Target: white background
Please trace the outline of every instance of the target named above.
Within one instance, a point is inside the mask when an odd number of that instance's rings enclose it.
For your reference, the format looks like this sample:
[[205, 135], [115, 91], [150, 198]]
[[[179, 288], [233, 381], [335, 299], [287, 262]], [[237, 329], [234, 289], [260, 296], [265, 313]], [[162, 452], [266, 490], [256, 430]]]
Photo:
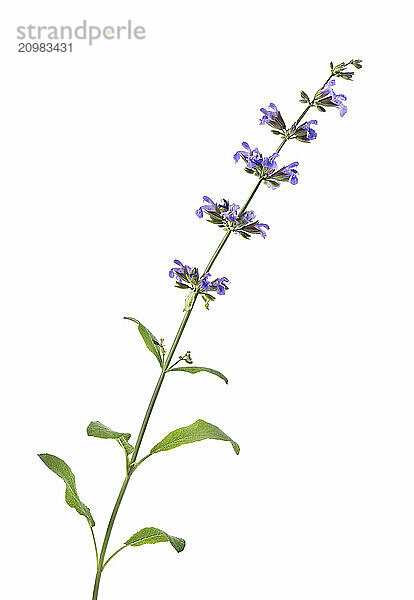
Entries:
[[[239, 458], [224, 442], [204, 442], [155, 456], [145, 463], [130, 485], [110, 543], [113, 549], [143, 526], [154, 525], [187, 539], [187, 549], [179, 555], [167, 544], [125, 550], [104, 573], [99, 600], [121, 597], [157, 599], [276, 598], [283, 600], [412, 600], [414, 593], [413, 378], [413, 215], [408, 148], [412, 135], [408, 17], [401, 1], [382, 8], [376, 2], [217, 2], [53, 2], [14, 2], [2, 20], [2, 208], [1, 231], [2, 277], [2, 467], [5, 568], [2, 584], [8, 598], [91, 599], [94, 562], [87, 522], [64, 504], [64, 484], [42, 465], [35, 453], [51, 452], [65, 459], [76, 474], [79, 493], [94, 513], [100, 541], [123, 475], [123, 458], [116, 444], [86, 437], [87, 422], [97, 419], [120, 431], [136, 432], [157, 377], [157, 365], [123, 315], [135, 316], [170, 343], [182, 316], [184, 293], [175, 289], [167, 274], [174, 257], [204, 267], [222, 233], [193, 215], [204, 194], [243, 203], [256, 181], [231, 160], [243, 139], [271, 154], [278, 140], [258, 124], [259, 108], [275, 101], [289, 124], [299, 115], [298, 91], [313, 93], [328, 76], [329, 60], [365, 59], [354, 83], [338, 80], [337, 90], [348, 95], [349, 112], [342, 120], [337, 110], [312, 115], [319, 120], [317, 141], [306, 146], [290, 141], [280, 162], [300, 161], [300, 184], [258, 192], [252, 208], [272, 227], [267, 240], [231, 238], [213, 272], [231, 278], [231, 290], [206, 312], [200, 302], [183, 337], [180, 351], [191, 349], [196, 364], [219, 368], [230, 378], [229, 386], [209, 375], [170, 374], [160, 396], [143, 446], [148, 449], [172, 429], [203, 418], [218, 425], [242, 445]], [[85, 19], [100, 26], [124, 24], [128, 19], [147, 28], [146, 41], [75, 43], [73, 54], [17, 54], [17, 25], [78, 25]]]

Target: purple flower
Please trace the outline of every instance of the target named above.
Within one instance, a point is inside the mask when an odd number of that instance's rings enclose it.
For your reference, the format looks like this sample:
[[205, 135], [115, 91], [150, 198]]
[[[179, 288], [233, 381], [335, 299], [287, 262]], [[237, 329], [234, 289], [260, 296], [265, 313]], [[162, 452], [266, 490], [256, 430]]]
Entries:
[[258, 221], [254, 211], [246, 211], [240, 214], [240, 206], [236, 204], [231, 204], [223, 198], [220, 202], [214, 203], [209, 197], [203, 196], [204, 201], [208, 200], [208, 204], [202, 206], [195, 211], [197, 216], [207, 216], [209, 222], [234, 233], [241, 236], [246, 239], [250, 238], [252, 234], [259, 234], [264, 238], [266, 235], [262, 228], [269, 229], [269, 226]]
[[274, 103], [269, 103], [269, 110], [262, 108], [260, 110], [263, 115], [259, 121], [260, 125], [268, 125], [273, 128], [277, 130], [282, 130], [286, 129], [286, 125], [280, 112]]
[[242, 142], [242, 147], [246, 149], [245, 150], [241, 150], [236, 152], [233, 157], [236, 163], [238, 162], [240, 158], [242, 158], [246, 160], [252, 153], [252, 151], [248, 143], [246, 142]]
[[221, 277], [223, 278], [218, 278], [211, 282], [210, 286], [210, 290], [215, 291], [216, 291], [218, 295], [225, 295], [226, 290], [228, 290], [228, 285], [227, 287], [226, 283], [229, 283], [229, 279], [225, 277]]
[[280, 185], [279, 181], [290, 181], [293, 185], [298, 184], [297, 171], [292, 169], [299, 163], [293, 163], [278, 170], [276, 159], [279, 155], [275, 153], [268, 157], [264, 157], [257, 148], [252, 150], [247, 142], [243, 142], [242, 145], [245, 150], [238, 151], [234, 156], [235, 163], [242, 159], [246, 164], [245, 170], [250, 174], [253, 174], [264, 180], [270, 188], [274, 189]]
[[274, 103], [270, 103], [269, 106], [270, 111], [262, 107], [260, 110], [263, 114], [264, 116], [260, 118], [260, 123], [261, 125], [266, 124], [272, 119], [277, 117], [279, 113], [278, 109]]
[[275, 159], [279, 156], [276, 152], [269, 157], [263, 157], [262, 162], [262, 166], [270, 171], [273, 171], [277, 169], [277, 163]]
[[229, 221], [231, 223], [236, 223], [238, 218], [238, 212], [240, 208], [240, 206], [236, 204], [232, 204], [228, 205], [225, 200], [222, 200], [223, 204], [220, 206], [224, 208], [224, 211], [221, 212], [221, 216], [225, 221]]
[[287, 176], [289, 181], [292, 185], [296, 185], [298, 182], [298, 172], [295, 167], [297, 167], [299, 163], [297, 162], [293, 162], [286, 166], [281, 169], [281, 172]]
[[214, 202], [208, 197], [207, 196], [203, 196], [203, 200], [208, 204], [206, 204], [197, 209], [196, 214], [199, 218], [203, 218], [203, 213], [208, 211], [210, 208], [215, 206]]
[[324, 111], [324, 107], [337, 107], [339, 110], [341, 118], [346, 114], [348, 109], [344, 103], [347, 99], [346, 95], [340, 94], [336, 94], [332, 89], [335, 84], [335, 79], [331, 79], [321, 90], [319, 90], [315, 96], [315, 104], [318, 108], [321, 107], [320, 110]]
[[177, 287], [181, 289], [189, 289], [193, 292], [200, 292], [204, 299], [207, 305], [209, 301], [216, 299], [209, 292], [214, 292], [220, 295], [224, 295], [229, 286], [226, 285], [230, 280], [226, 277], [217, 278], [210, 282], [211, 273], [205, 273], [200, 276], [198, 268], [185, 265], [176, 258], [173, 262], [176, 266], [169, 270], [169, 278], [175, 278]]
[[233, 157], [236, 163], [238, 162], [240, 158], [246, 163], [246, 169], [254, 169], [263, 167], [267, 169], [277, 169], [277, 164], [275, 159], [279, 156], [275, 153], [268, 157], [264, 157], [259, 151], [257, 147], [253, 151], [247, 142], [243, 142], [242, 145], [245, 150], [237, 151]]
[[[247, 164], [247, 168], [251, 169], [255, 169], [257, 167], [261, 167], [263, 163], [263, 157], [257, 148], [252, 150], [247, 142], [242, 142], [242, 146], [246, 150], [242, 150], [235, 153], [233, 157], [236, 163], [237, 163], [241, 157]], [[275, 152], [268, 160], [278, 156]]]
[[289, 138], [297, 139], [299, 141], [307, 143], [317, 138], [317, 132], [312, 128], [313, 125], [317, 125], [317, 120], [311, 120], [306, 122], [305, 122], [298, 126], [297, 127], [295, 123], [287, 132]]
[[257, 228], [261, 230], [260, 233], [263, 238], [266, 238], [266, 234], [267, 235], [263, 229], [269, 230], [270, 229], [269, 225], [262, 223], [258, 223], [256, 226]]
[[317, 135], [316, 130], [312, 129], [311, 125], [317, 125], [317, 120], [311, 120], [306, 122], [300, 127], [302, 127], [306, 130], [307, 134], [307, 140], [310, 141], [316, 139]]
[[177, 267], [170, 269], [169, 273], [169, 277], [172, 278], [176, 276], [184, 275], [185, 269], [184, 265], [178, 259], [174, 260], [174, 264], [178, 265], [178, 269]]
[[212, 276], [211, 275], [210, 273], [207, 273], [201, 277], [200, 280], [200, 290], [204, 291], [208, 291], [210, 288], [210, 282], [208, 282], [208, 278]]

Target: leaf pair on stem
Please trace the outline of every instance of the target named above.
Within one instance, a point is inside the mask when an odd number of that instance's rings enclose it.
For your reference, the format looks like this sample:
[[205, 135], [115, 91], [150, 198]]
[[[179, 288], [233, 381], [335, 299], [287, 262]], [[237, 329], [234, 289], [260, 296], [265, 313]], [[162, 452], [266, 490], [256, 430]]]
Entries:
[[[162, 341], [160, 342], [141, 322], [134, 318], [130, 317], [124, 317], [124, 318], [138, 324], [138, 330], [148, 350], [154, 355], [161, 367], [161, 369], [164, 369], [164, 362], [165, 350]], [[215, 375], [224, 380], [227, 385], [229, 380], [222, 373], [217, 370], [206, 367], [193, 366], [191, 367], [179, 367], [169, 368], [164, 372], [180, 371], [194, 374], [205, 371]]]
[[[150, 453], [138, 463], [131, 466], [128, 460], [129, 467], [138, 465], [154, 454], [176, 448], [183, 445], [208, 439], [212, 439], [230, 442], [237, 455], [240, 451], [239, 445], [220, 429], [214, 425], [202, 420], [197, 420], [194, 424], [174, 430], [170, 433], [151, 449]], [[65, 499], [68, 505], [86, 518], [91, 529], [96, 525], [89, 508], [81, 501], [77, 491], [75, 477], [69, 466], [62, 459], [50, 454], [39, 454], [39, 458], [43, 461], [45, 465], [63, 480], [66, 485]], [[135, 534], [125, 542], [123, 546], [106, 561], [105, 565], [119, 552], [129, 546], [140, 546], [146, 544], [152, 544], [160, 542], [169, 542], [177, 552], [183, 551], [186, 543], [183, 539], [172, 536], [157, 528], [151, 527], [146, 527]], [[92, 421], [86, 430], [89, 436], [105, 439], [114, 439], [121, 443], [126, 452], [132, 453], [134, 449], [128, 442], [132, 434], [117, 432], [97, 421]]]

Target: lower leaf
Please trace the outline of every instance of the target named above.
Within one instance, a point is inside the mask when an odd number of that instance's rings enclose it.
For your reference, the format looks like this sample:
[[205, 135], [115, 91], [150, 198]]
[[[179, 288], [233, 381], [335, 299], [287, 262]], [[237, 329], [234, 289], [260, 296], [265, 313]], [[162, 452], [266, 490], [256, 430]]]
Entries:
[[75, 509], [78, 513], [86, 518], [90, 526], [94, 527], [95, 523], [89, 508], [80, 500], [76, 487], [75, 476], [69, 467], [62, 459], [50, 454], [38, 454], [39, 458], [43, 461], [45, 465], [65, 482], [66, 486], [65, 498], [66, 502], [70, 507]]

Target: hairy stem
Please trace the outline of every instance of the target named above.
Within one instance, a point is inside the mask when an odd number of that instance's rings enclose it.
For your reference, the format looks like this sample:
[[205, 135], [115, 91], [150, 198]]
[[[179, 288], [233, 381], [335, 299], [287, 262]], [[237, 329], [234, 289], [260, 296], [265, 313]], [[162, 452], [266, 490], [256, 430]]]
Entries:
[[[99, 558], [93, 593], [92, 600], [97, 600], [102, 572], [104, 567], [123, 547], [116, 551], [105, 563], [105, 557], [109, 541], [116, 518], [123, 498], [132, 475], [136, 469], [135, 463], [157, 398], [165, 378], [166, 373], [169, 367], [200, 292], [196, 292], [192, 305], [186, 312], [180, 324], [173, 342], [167, 356], [161, 373], [155, 387], [142, 423], [134, 449], [130, 461], [131, 465], [125, 478], [117, 498], [108, 524]], [[224, 236], [210, 259], [204, 271], [204, 275], [209, 271], [215, 262], [230, 236], [232, 232], [228, 231]], [[260, 178], [242, 208], [240, 213], [244, 212], [247, 208], [252, 200], [263, 180]], [[295, 122], [298, 126], [312, 106], [310, 103]], [[276, 150], [278, 154], [288, 140], [284, 139]], [[323, 86], [329, 82], [333, 75], [331, 74]]]

